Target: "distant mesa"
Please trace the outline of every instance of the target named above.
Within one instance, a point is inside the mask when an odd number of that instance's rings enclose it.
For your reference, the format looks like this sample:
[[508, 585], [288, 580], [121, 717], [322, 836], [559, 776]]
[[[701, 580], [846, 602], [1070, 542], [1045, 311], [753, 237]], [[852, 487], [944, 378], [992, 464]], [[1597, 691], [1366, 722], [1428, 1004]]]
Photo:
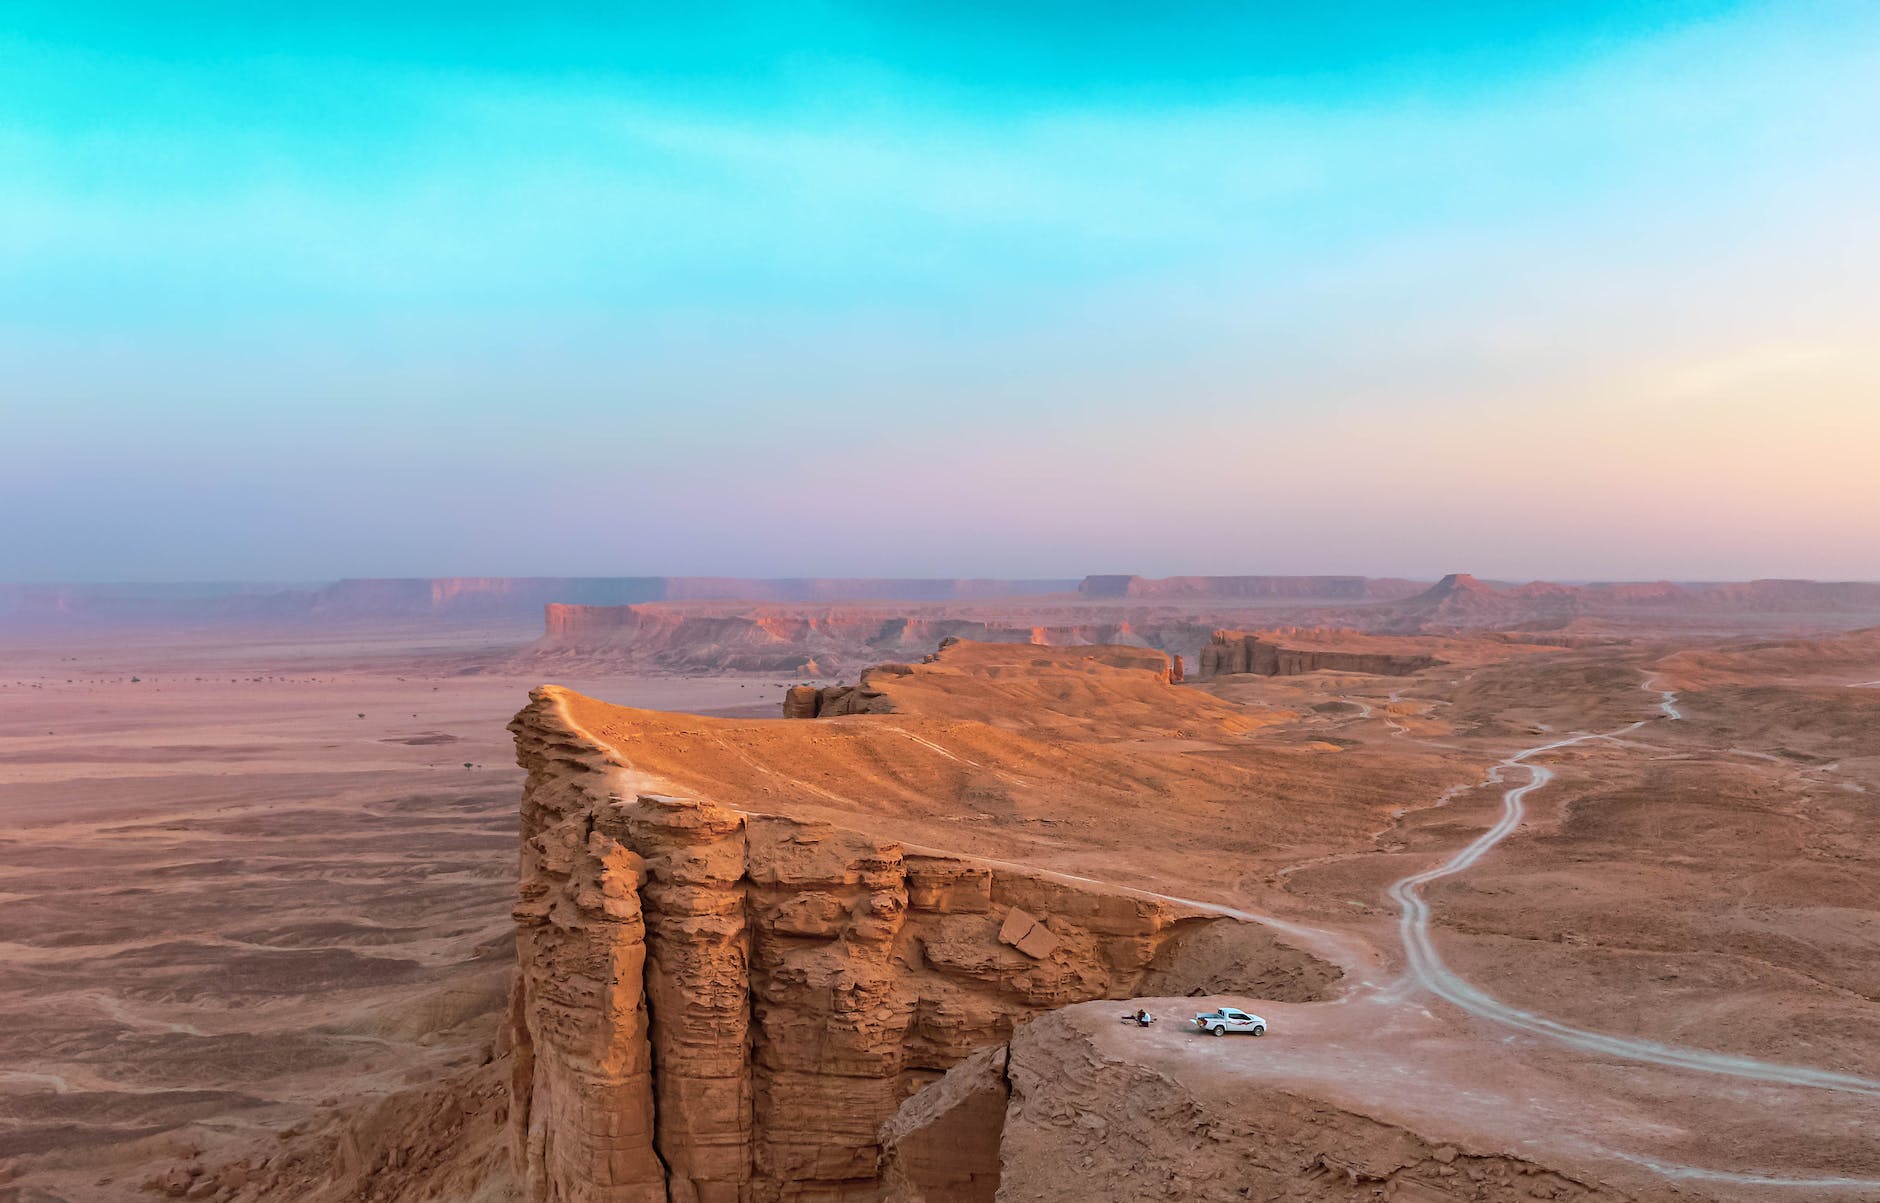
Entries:
[[899, 607], [853, 603], [822, 605], [696, 603], [617, 606], [547, 605], [544, 614], [544, 636], [524, 654], [532, 669], [564, 669], [574, 664], [653, 668], [673, 672], [765, 672], [826, 677], [892, 658], [918, 658], [950, 639], [1043, 646], [1117, 645], [1168, 650], [1200, 647], [1211, 627], [1181, 616], [1138, 625], [1133, 611], [1059, 605], [1048, 598], [1010, 605], [915, 603]]
[[1119, 598], [1176, 600], [1267, 599], [1297, 601], [1317, 600], [1358, 602], [1408, 597], [1425, 588], [1424, 583], [1398, 579], [1332, 575], [1280, 576], [1183, 576], [1155, 579], [1132, 575], [1090, 575], [1076, 588], [1079, 594], [1090, 599]]
[[1780, 615], [1799, 619], [1833, 615], [1880, 615], [1880, 583], [1779, 580], [1710, 583], [1636, 582], [1567, 585], [1537, 580], [1523, 585], [1494, 585], [1459, 572], [1446, 576], [1432, 588], [1385, 608], [1366, 623], [1368, 629], [1392, 633], [1436, 633], [1470, 630], [1563, 630], [1583, 620], [1659, 622], [1671, 617], [1697, 621], [1740, 615], [1758, 619]]
[[28, 631], [194, 627], [393, 624], [520, 625], [549, 612], [548, 640], [575, 649], [601, 640], [617, 655], [627, 642], [656, 661], [704, 629], [662, 634], [681, 614], [728, 623], [723, 652], [692, 652], [683, 670], [844, 671], [901, 651], [925, 650], [946, 636], [1046, 644], [1119, 643], [1196, 654], [1214, 629], [1279, 625], [1338, 626], [1391, 635], [1476, 630], [1563, 632], [1612, 624], [1708, 624], [1722, 631], [1803, 622], [1844, 627], [1880, 622], [1880, 583], [1766, 579], [1737, 582], [1500, 583], [1458, 573], [1435, 583], [1346, 575], [1141, 576], [1112, 574], [1073, 579], [618, 577], [467, 577], [359, 578], [312, 584], [233, 583], [0, 584], [0, 629]]
[[926, 676], [953, 679], [948, 683], [957, 690], [959, 677], [996, 677], [1018, 671], [1037, 678], [1053, 672], [1095, 673], [1112, 680], [1132, 679], [1164, 685], [1180, 683], [1185, 676], [1182, 656], [1136, 647], [1096, 645], [1056, 648], [1034, 654], [1014, 651], [1009, 645], [979, 643], [949, 637], [919, 664], [880, 664], [864, 670], [854, 685], [794, 686], [786, 690], [781, 716], [787, 719], [814, 719], [856, 714], [887, 714], [902, 709], [896, 694], [928, 695], [919, 681], [904, 682], [913, 688], [901, 689], [905, 679]]
[[1339, 671], [1403, 677], [1444, 663], [1432, 655], [1381, 650], [1376, 641], [1352, 632], [1327, 632], [1291, 645], [1270, 634], [1223, 630], [1215, 632], [1209, 644], [1202, 649], [1198, 675], [1204, 679], [1228, 675], [1290, 676], [1322, 671]]
[[833, 601], [912, 602], [980, 601], [1071, 593], [1078, 582], [1068, 579], [608, 577], [439, 577], [435, 578], [356, 578], [312, 585], [246, 582], [0, 585], [0, 622], [23, 626], [97, 626], [191, 622], [347, 622], [397, 620], [532, 620], [550, 603], [615, 606], [670, 601], [828, 602]]

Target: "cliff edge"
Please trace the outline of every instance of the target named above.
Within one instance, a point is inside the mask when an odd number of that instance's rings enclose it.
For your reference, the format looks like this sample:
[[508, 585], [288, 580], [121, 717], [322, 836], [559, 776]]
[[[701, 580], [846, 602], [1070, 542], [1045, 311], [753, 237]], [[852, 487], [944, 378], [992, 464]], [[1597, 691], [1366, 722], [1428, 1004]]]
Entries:
[[[633, 762], [631, 729], [596, 735], [582, 720], [601, 704], [544, 686], [511, 724], [526, 782], [516, 921], [518, 969], [507, 1030], [514, 1051], [510, 1117], [514, 1156], [527, 1199], [589, 1203], [680, 1200], [869, 1199], [880, 1197], [878, 1131], [906, 1099], [978, 1050], [1002, 1044], [1021, 1019], [1083, 1000], [1218, 987], [1223, 972], [1273, 996], [1317, 997], [1337, 972], [1255, 925], [1150, 895], [911, 845], [852, 828], [663, 793]], [[630, 728], [633, 711], [607, 709]]]

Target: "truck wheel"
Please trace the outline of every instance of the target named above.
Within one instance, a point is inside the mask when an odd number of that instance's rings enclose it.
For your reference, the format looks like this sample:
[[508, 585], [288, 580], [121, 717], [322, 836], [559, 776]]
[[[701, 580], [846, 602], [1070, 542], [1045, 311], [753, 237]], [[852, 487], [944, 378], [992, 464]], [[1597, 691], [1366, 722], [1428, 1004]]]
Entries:
[[1222, 1026], [1217, 1026], [1210, 1029], [1210, 1033], [1212, 1036], [1219, 1037], [1224, 1036], [1226, 1029]]
[[1266, 1029], [1263, 1025], [1256, 1025], [1251, 1030], [1251, 1034], [1256, 1037], [1264, 1036]]

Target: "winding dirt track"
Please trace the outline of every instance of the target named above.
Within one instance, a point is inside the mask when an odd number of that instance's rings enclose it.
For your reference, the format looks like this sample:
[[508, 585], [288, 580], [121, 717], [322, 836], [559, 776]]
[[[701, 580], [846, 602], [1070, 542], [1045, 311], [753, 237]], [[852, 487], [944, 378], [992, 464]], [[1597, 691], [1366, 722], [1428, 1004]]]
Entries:
[[1434, 946], [1428, 905], [1421, 895], [1421, 886], [1466, 870], [1521, 826], [1527, 796], [1554, 779], [1551, 768], [1526, 762], [1531, 756], [1589, 741], [1613, 738], [1639, 729], [1644, 723], [1636, 723], [1609, 733], [1576, 736], [1524, 750], [1499, 763], [1495, 770], [1517, 769], [1528, 773], [1528, 781], [1503, 792], [1503, 814], [1495, 825], [1440, 866], [1399, 880], [1389, 888], [1389, 895], [1400, 907], [1399, 932], [1411, 975], [1421, 987], [1480, 1018], [1531, 1035], [1542, 1037], [1588, 1052], [1676, 1068], [1758, 1081], [1839, 1091], [1880, 1098], [1880, 1081], [1808, 1067], [1793, 1066], [1581, 1030], [1503, 1003], [1449, 970]]
[[[1642, 720], [1606, 733], [1582, 734], [1538, 745], [1511, 755], [1491, 769], [1489, 781], [1500, 782], [1503, 772], [1525, 771], [1527, 780], [1503, 791], [1503, 813], [1494, 825], [1442, 864], [1394, 882], [1387, 893], [1400, 909], [1399, 934], [1411, 977], [1417, 985], [1474, 1016], [1503, 1027], [1589, 1053], [1725, 1077], [1880, 1098], [1880, 1081], [1811, 1067], [1782, 1064], [1579, 1029], [1504, 1003], [1451, 971], [1435, 948], [1431, 925], [1431, 911], [1421, 892], [1424, 885], [1465, 871], [1522, 826], [1526, 797], [1550, 783], [1554, 771], [1530, 759], [1552, 751], [1597, 740], [1616, 740], [1646, 726]], [[1795, 1178], [1714, 1170], [1620, 1154], [1667, 1177], [1806, 1189], [1880, 1188], [1880, 1180], [1842, 1177]], [[1654, 681], [1644, 687], [1661, 695], [1660, 709], [1667, 720], [1681, 721], [1684, 717], [1675, 691], [1657, 690]]]

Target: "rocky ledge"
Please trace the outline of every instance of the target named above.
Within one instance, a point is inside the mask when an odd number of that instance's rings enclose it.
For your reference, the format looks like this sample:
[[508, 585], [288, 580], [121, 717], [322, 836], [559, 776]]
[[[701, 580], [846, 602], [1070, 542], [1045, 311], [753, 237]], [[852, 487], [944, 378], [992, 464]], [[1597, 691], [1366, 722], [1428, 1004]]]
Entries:
[[1148, 895], [903, 844], [862, 832], [651, 792], [618, 751], [574, 722], [561, 690], [542, 687], [512, 724], [526, 783], [516, 919], [518, 967], [507, 1034], [514, 1051], [511, 1117], [513, 1152], [526, 1199], [572, 1203], [881, 1198], [879, 1131], [905, 1100], [978, 1051], [1003, 1045], [1020, 1020], [1082, 1000], [1257, 987], [1269, 997], [1319, 998], [1337, 972], [1254, 925]]

